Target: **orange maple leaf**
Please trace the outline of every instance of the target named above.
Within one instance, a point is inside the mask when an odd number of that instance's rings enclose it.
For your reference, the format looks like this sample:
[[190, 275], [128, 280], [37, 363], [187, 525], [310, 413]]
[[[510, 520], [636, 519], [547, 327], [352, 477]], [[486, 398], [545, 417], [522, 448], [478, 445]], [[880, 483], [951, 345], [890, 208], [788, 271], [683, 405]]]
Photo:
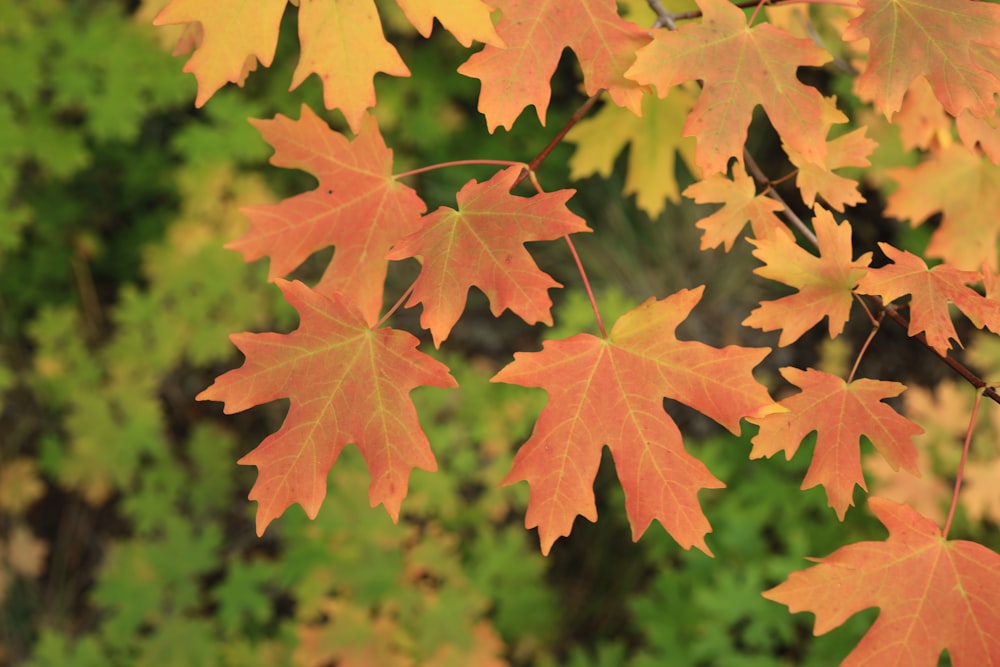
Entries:
[[759, 239], [766, 238], [784, 228], [783, 222], [773, 214], [783, 208], [782, 204], [764, 194], [757, 194], [754, 180], [745, 173], [735, 174], [732, 180], [720, 174], [716, 174], [695, 183], [685, 189], [683, 194], [698, 203], [723, 203], [722, 208], [698, 221], [695, 226], [704, 230], [701, 241], [701, 249], [705, 250], [723, 245], [727, 253], [749, 220], [755, 236]]
[[283, 277], [296, 268], [314, 252], [333, 245], [336, 252], [317, 288], [324, 293], [339, 292], [357, 304], [369, 324], [374, 324], [382, 307], [383, 285], [387, 267], [386, 255], [394, 243], [418, 228], [425, 205], [413, 190], [397, 181], [392, 174], [392, 151], [386, 147], [373, 118], [366, 116], [359, 135], [350, 141], [343, 135], [333, 131], [304, 104], [300, 120], [294, 121], [279, 114], [272, 120], [251, 120], [275, 151], [270, 163], [280, 167], [304, 169], [318, 178], [317, 189], [287, 199], [277, 204], [243, 208], [253, 225], [243, 237], [226, 246], [241, 252], [247, 262], [266, 256], [270, 258], [269, 280]]
[[814, 634], [821, 635], [837, 627], [858, 611], [875, 606], [881, 610], [878, 618], [842, 665], [937, 665], [942, 651], [947, 650], [955, 667], [975, 667], [1000, 664], [1000, 555], [983, 546], [969, 541], [945, 540], [937, 526], [910, 507], [879, 498], [870, 498], [869, 507], [890, 532], [885, 542], [870, 541], [844, 546], [825, 558], [813, 559], [819, 564], [790, 575], [788, 580], [763, 593], [764, 597], [789, 607], [790, 612], [810, 611], [816, 615]]
[[799, 66], [824, 64], [832, 56], [808, 39], [799, 39], [767, 23], [749, 28], [743, 11], [726, 0], [697, 0], [704, 16], [702, 22], [685, 24], [673, 31], [659, 30], [650, 44], [639, 50], [635, 63], [625, 74], [641, 84], [655, 85], [659, 96], [665, 97], [673, 85], [695, 79], [704, 81], [704, 90], [684, 126], [683, 135], [697, 137], [696, 162], [708, 174], [726, 171], [731, 157], [743, 164], [743, 150], [754, 107], [761, 105], [784, 142], [812, 162], [821, 163], [825, 155], [827, 133], [834, 123], [846, 122], [847, 118], [815, 89], [800, 83], [795, 73]]
[[860, 437], [866, 436], [894, 470], [901, 467], [918, 476], [917, 452], [911, 438], [923, 432], [922, 428], [897, 413], [882, 400], [900, 395], [906, 388], [902, 383], [862, 379], [847, 384], [837, 376], [813, 369], [802, 370], [790, 367], [780, 369], [783, 378], [803, 391], [779, 402], [787, 411], [748, 420], [761, 426], [758, 435], [753, 438], [750, 458], [770, 457], [783, 449], [788, 460], [794, 455], [803, 439], [814, 430], [818, 435], [812, 461], [802, 484], [802, 490], [822, 484], [826, 491], [828, 502], [842, 521], [849, 506], [853, 505], [853, 489], [856, 484], [866, 489], [860, 458]]
[[442, 207], [425, 217], [423, 228], [396, 243], [388, 257], [392, 261], [421, 256], [423, 264], [407, 306], [424, 303], [421, 325], [431, 331], [436, 347], [445, 340], [464, 310], [469, 287], [476, 285], [489, 297], [494, 317], [508, 308], [530, 324], [541, 322], [551, 325], [551, 301], [546, 290], [562, 285], [539, 269], [523, 245], [527, 241], [551, 240], [576, 232], [590, 231], [584, 220], [567, 210], [565, 203], [574, 194], [573, 190], [537, 194], [531, 198], [510, 195], [510, 189], [522, 171], [522, 167], [511, 167], [498, 173], [484, 183], [469, 181], [457, 195], [458, 210]]
[[261, 536], [268, 524], [293, 503], [300, 503], [309, 517], [314, 519], [325, 497], [327, 474], [345, 445], [355, 443], [363, 454], [372, 478], [368, 496], [372, 506], [382, 503], [395, 522], [398, 518], [402, 499], [406, 496], [410, 471], [415, 467], [433, 471], [437, 465], [408, 393], [417, 386], [458, 387], [445, 365], [415, 350], [419, 341], [409, 333], [387, 328], [371, 329], [360, 312], [337, 295], [327, 297], [298, 282], [277, 281], [287, 300], [300, 313], [300, 326], [291, 333], [234, 334], [230, 339], [246, 356], [243, 366], [219, 377], [196, 399], [223, 401], [227, 415], [282, 398], [291, 399], [284, 425], [238, 462], [258, 467], [259, 474], [249, 498], [258, 501], [257, 532]]
[[950, 339], [960, 343], [948, 310], [948, 303], [954, 303], [979, 329], [988, 324], [994, 331], [1000, 328], [1000, 306], [995, 299], [983, 297], [966, 284], [981, 281], [981, 273], [973, 271], [960, 271], [945, 263], [929, 269], [921, 258], [906, 251], [901, 251], [886, 243], [879, 243], [879, 247], [894, 264], [870, 270], [859, 282], [858, 291], [865, 294], [879, 295], [886, 303], [906, 294], [912, 295], [909, 307], [910, 320], [908, 334], [912, 337], [924, 331], [929, 345], [943, 355], [951, 348]]
[[228, 82], [242, 84], [248, 73], [256, 68], [257, 61], [267, 68], [272, 63], [277, 43], [280, 24], [287, 0], [261, 0], [247, 3], [241, 0], [217, 0], [207, 3], [200, 0], [173, 0], [154, 18], [153, 25], [196, 24], [200, 26], [195, 52], [185, 65], [182, 71], [194, 73], [198, 83], [196, 106], [202, 107], [212, 95]]
[[605, 443], [610, 447], [626, 498], [626, 509], [636, 541], [656, 518], [683, 548], [694, 546], [710, 554], [703, 537], [711, 528], [696, 498], [699, 489], [724, 487], [701, 462], [685, 451], [678, 427], [663, 410], [662, 397], [672, 398], [699, 410], [738, 434], [742, 417], [765, 414], [777, 408], [764, 387], [753, 378], [752, 369], [768, 354], [768, 349], [731, 346], [719, 349], [698, 342], [678, 340], [673, 333], [699, 300], [704, 287], [679, 292], [662, 300], [651, 299], [618, 319], [608, 340], [581, 333], [566, 340], [546, 341], [541, 352], [515, 354], [515, 360], [499, 372], [491, 381], [545, 388], [550, 398], [529, 439], [519, 450], [504, 485], [524, 480], [532, 487], [525, 523], [528, 528], [538, 526], [542, 552], [547, 554], [558, 536], [569, 535], [576, 515], [597, 521], [593, 484]]
[[867, 267], [871, 260], [871, 252], [852, 260], [851, 226], [847, 222], [837, 225], [831, 213], [817, 206], [813, 222], [819, 246], [820, 257], [816, 257], [799, 246], [792, 234], [786, 231], [776, 232], [766, 239], [749, 239], [756, 248], [752, 253], [765, 264], [753, 271], [759, 275], [795, 287], [799, 292], [774, 301], [763, 302], [741, 324], [767, 331], [782, 330], [778, 346], [786, 346], [799, 338], [809, 329], [827, 316], [831, 339], [840, 334], [850, 315], [854, 288], [867, 271]]
[[888, 199], [886, 214], [901, 219], [909, 219], [914, 227], [938, 212], [942, 214], [940, 226], [934, 231], [926, 252], [928, 257], [941, 258], [958, 269], [977, 270], [984, 264], [994, 265], [997, 261], [1000, 238], [1000, 216], [983, 215], [983, 210], [1000, 210], [1000, 168], [961, 144], [953, 144], [933, 154], [926, 162], [914, 168], [890, 170], [889, 175], [900, 184]]
[[843, 35], [845, 40], [870, 39], [869, 64], [856, 83], [856, 91], [862, 99], [871, 100], [889, 118], [900, 109], [904, 95], [916, 77], [925, 77], [945, 109], [954, 117], [966, 108], [978, 117], [991, 116], [997, 107], [995, 97], [1000, 91], [1000, 8], [985, 2], [965, 0], [858, 0], [863, 13], [851, 21]]
[[784, 146], [790, 161], [797, 167], [796, 184], [806, 205], [812, 207], [815, 203], [817, 195], [822, 197], [831, 208], [843, 213], [845, 205], [852, 206], [866, 201], [857, 188], [857, 181], [835, 173], [833, 169], [869, 166], [868, 156], [876, 146], [876, 142], [864, 136], [867, 128], [863, 127], [827, 142], [826, 156], [821, 163], [811, 161], [790, 146]]
[[459, 73], [482, 80], [482, 87], [478, 109], [486, 118], [490, 133], [498, 126], [509, 129], [526, 106], [534, 105], [539, 121], [544, 125], [551, 92], [549, 83], [564, 49], [569, 47], [578, 55], [584, 78], [584, 88], [589, 96], [604, 88], [615, 103], [628, 108], [637, 114], [641, 113], [642, 87], [624, 77], [624, 72], [633, 62], [638, 48], [649, 42], [648, 31], [620, 17], [614, 0], [575, 0], [569, 3], [550, 0], [495, 0], [495, 4], [502, 14], [497, 30], [506, 47], [487, 46], [458, 68]]

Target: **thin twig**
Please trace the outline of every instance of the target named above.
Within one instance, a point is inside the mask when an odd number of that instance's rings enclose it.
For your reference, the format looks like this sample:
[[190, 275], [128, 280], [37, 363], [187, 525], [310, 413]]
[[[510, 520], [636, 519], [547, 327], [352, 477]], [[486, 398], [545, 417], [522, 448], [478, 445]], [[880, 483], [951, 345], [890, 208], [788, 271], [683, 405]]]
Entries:
[[[1000, 394], [995, 387], [989, 385], [961, 363], [947, 355], [939, 352], [928, 344], [925, 334], [919, 333], [911, 337], [916, 339], [950, 368], [977, 389], [982, 389], [985, 396], [1000, 405]], [[871, 300], [877, 303], [877, 308], [885, 313], [887, 317], [895, 322], [908, 333], [910, 324], [908, 319], [899, 314], [898, 309], [892, 304], [883, 305], [878, 297], [868, 296]]]
[[744, 150], [744, 161], [747, 168], [761, 187], [765, 188], [765, 195], [778, 202], [783, 208], [782, 212], [792, 225], [796, 227], [811, 244], [818, 249], [818, 240], [813, 231], [797, 215], [774, 188], [772, 184], [745, 147]]
[[600, 89], [583, 102], [580, 106], [548, 143], [536, 156], [514, 182], [511, 189], [525, 180], [530, 173], [536, 172], [540, 165], [563, 139], [570, 129], [578, 123], [590, 110], [598, 100], [605, 89]]
[[657, 16], [657, 19], [652, 28], [666, 27], [670, 31], [676, 30], [675, 16], [665, 9], [660, 0], [647, 0], [648, 4]]
[[[760, 186], [767, 189], [767, 195], [782, 205], [784, 214], [791, 223], [796, 226], [818, 251], [818, 241], [813, 233], [793, 211], [787, 202], [772, 187], [766, 176], [750, 155], [744, 148], [744, 159], [748, 169]], [[924, 334], [920, 333], [912, 336], [950, 368], [977, 389], [982, 389], [985, 396], [1000, 405], [1000, 394], [995, 387], [990, 386], [964, 365], [946, 354], [941, 354], [929, 344]], [[893, 304], [883, 304], [880, 298], [865, 295], [873, 308], [876, 320], [886, 316], [909, 333], [909, 320], [901, 315]]]

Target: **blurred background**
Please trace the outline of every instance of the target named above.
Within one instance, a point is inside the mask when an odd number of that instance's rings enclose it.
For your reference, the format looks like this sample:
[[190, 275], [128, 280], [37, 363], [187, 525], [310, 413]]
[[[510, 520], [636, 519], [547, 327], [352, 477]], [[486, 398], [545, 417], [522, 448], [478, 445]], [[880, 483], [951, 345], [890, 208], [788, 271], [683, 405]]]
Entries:
[[[564, 244], [531, 244], [540, 264], [568, 288], [554, 294], [556, 328], [529, 327], [508, 315], [495, 322], [480, 294], [441, 351], [462, 390], [419, 389], [412, 394], [440, 465], [437, 474], [415, 471], [399, 524], [367, 503], [368, 474], [356, 449], [348, 448], [330, 473], [328, 498], [315, 522], [294, 506], [257, 539], [248, 494], [256, 472], [234, 462], [280, 425], [288, 404], [277, 403], [234, 416], [193, 398], [219, 374], [243, 362], [226, 337], [237, 331], [292, 330], [296, 316], [266, 279], [266, 262], [248, 263], [222, 246], [247, 229], [239, 207], [269, 202], [315, 187], [310, 175], [267, 167], [270, 149], [245, 119], [282, 113], [297, 118], [303, 101], [341, 130], [341, 117], [324, 109], [317, 79], [287, 92], [297, 55], [295, 7], [288, 6], [274, 67], [252, 73], [245, 88], [226, 87], [196, 111], [194, 79], [171, 54], [178, 32], [149, 25], [163, 2], [38, 0], [0, 3], [0, 551], [0, 666], [65, 667], [232, 665], [572, 665], [830, 665], [843, 657], [876, 615], [871, 609], [821, 639], [811, 637], [811, 615], [794, 615], [759, 595], [792, 571], [850, 541], [884, 538], [884, 530], [862, 509], [839, 524], [820, 490], [799, 491], [811, 447], [791, 461], [748, 462], [750, 432], [736, 438], [679, 405], [665, 406], [684, 431], [687, 448], [730, 488], [700, 494], [714, 531], [707, 539], [716, 557], [682, 550], [657, 524], [633, 544], [611, 458], [606, 456], [597, 483], [599, 523], [580, 520], [546, 559], [523, 524], [528, 486], [497, 488], [547, 398], [543, 392], [487, 382], [516, 350], [538, 349], [541, 340], [597, 328]], [[712, 208], [670, 203], [654, 220], [624, 196], [625, 156], [608, 177], [569, 181], [571, 144], [562, 144], [539, 175], [546, 189], [578, 188], [570, 204], [597, 232], [577, 240], [608, 323], [639, 301], [710, 281], [710, 289], [680, 336], [714, 344], [773, 345], [776, 339], [738, 326], [757, 300], [782, 293], [749, 273], [755, 264], [749, 246], [702, 254], [693, 221]], [[423, 41], [388, 2], [379, 4], [387, 31], [414, 75], [409, 79], [378, 78], [378, 120], [400, 171], [466, 157], [530, 161], [582, 101], [574, 58], [566, 55], [556, 75], [547, 129], [528, 110], [511, 131], [489, 135], [475, 109], [479, 83], [453, 73], [469, 54], [440, 29]], [[940, 512], [949, 492], [947, 472], [967, 389], [941, 379], [934, 369], [920, 380], [936, 391], [914, 390], [927, 414], [954, 411], [958, 423], [933, 434], [926, 486], [900, 492], [925, 501], [924, 512]], [[793, 350], [776, 350], [759, 375], [778, 391], [776, 368], [792, 363], [844, 368], [852, 348], [830, 344], [819, 329]], [[494, 168], [436, 170], [413, 182], [432, 211], [472, 178], [487, 179]], [[985, 499], [977, 515], [961, 517], [963, 531], [995, 549], [1000, 507]], [[903, 335], [886, 333], [869, 354], [897, 370], [914, 367]], [[418, 268], [403, 262], [390, 272], [386, 301], [394, 303]], [[312, 259], [294, 275], [308, 282], [317, 278], [330, 253]], [[972, 345], [983, 364], [999, 364], [996, 343]], [[404, 311], [393, 322], [418, 334], [417, 311]], [[1000, 431], [995, 410], [984, 413], [983, 438]], [[682, 161], [664, 179], [692, 180]], [[760, 153], [775, 153], [763, 125]]]

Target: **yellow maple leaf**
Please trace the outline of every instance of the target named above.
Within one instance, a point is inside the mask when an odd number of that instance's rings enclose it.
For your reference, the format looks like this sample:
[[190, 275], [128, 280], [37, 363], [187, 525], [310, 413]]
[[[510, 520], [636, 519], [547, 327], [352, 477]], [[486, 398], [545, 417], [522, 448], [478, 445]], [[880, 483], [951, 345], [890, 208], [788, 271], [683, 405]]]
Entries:
[[[218, 90], [228, 82], [242, 84], [249, 72], [256, 68], [257, 60], [266, 67], [270, 66], [275, 52], [281, 19], [287, 0], [260, 0], [250, 3], [233, 0], [217, 0], [208, 4], [197, 0], [174, 0], [154, 18], [154, 25], [195, 24], [200, 25], [193, 40], [182, 38], [183, 45], [178, 49], [182, 52], [195, 45], [195, 51], [184, 67], [184, 72], [193, 72], [198, 82], [196, 106], [201, 107]], [[184, 34], [191, 38], [191, 25]]]
[[695, 142], [693, 138], [681, 136], [681, 129], [695, 102], [695, 96], [688, 87], [678, 86], [672, 90], [669, 96], [662, 100], [653, 95], [643, 96], [641, 117], [624, 108], [609, 103], [591, 118], [581, 121], [566, 135], [566, 140], [578, 146], [569, 161], [572, 179], [580, 179], [596, 173], [606, 177], [610, 175], [617, 157], [626, 147], [630, 147], [624, 191], [626, 195], [635, 194], [637, 205], [655, 219], [664, 209], [666, 200], [677, 203], [681, 197], [674, 173], [678, 154], [691, 171], [695, 171], [694, 160]]
[[300, 60], [293, 75], [291, 89], [297, 88], [310, 74], [316, 73], [323, 83], [324, 103], [327, 108], [339, 108], [355, 133], [359, 131], [362, 118], [368, 107], [374, 106], [376, 101], [373, 79], [377, 71], [396, 76], [409, 76], [410, 72], [394, 47], [385, 38], [373, 0], [358, 0], [332, 3], [319, 0], [301, 0], [299, 15]]
[[469, 47], [474, 40], [500, 47], [504, 46], [503, 40], [498, 36], [491, 19], [491, 7], [478, 0], [397, 0], [397, 3], [409, 20], [422, 36], [427, 37], [431, 34], [433, 22], [435, 18], [465, 47]]

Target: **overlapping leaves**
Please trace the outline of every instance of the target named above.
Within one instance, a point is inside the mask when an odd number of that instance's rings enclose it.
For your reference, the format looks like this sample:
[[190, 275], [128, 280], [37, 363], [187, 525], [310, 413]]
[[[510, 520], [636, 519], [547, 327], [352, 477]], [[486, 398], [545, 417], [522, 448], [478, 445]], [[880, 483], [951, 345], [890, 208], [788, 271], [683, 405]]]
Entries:
[[[463, 44], [486, 42], [458, 71], [481, 81], [479, 106], [489, 129], [509, 128], [529, 104], [545, 120], [552, 74], [565, 47], [577, 55], [587, 95], [605, 89], [614, 105], [571, 136], [579, 145], [573, 173], [608, 172], [627, 143], [633, 172], [656, 164], [659, 181], [630, 173], [628, 185], [644, 210], [657, 215], [673, 189], [674, 150], [687, 151], [679, 135], [695, 137], [694, 170], [707, 176], [683, 192], [700, 203], [721, 203], [722, 209], [700, 221], [703, 248], [735, 246], [750, 221], [760, 275], [793, 287], [797, 293], [760, 304], [743, 324], [781, 333], [779, 345], [791, 344], [826, 316], [831, 337], [842, 333], [855, 299], [907, 313], [910, 330], [943, 356], [958, 339], [948, 307], [955, 306], [977, 327], [998, 331], [996, 216], [980, 218], [966, 200], [987, 201], [995, 169], [975, 151], [994, 152], [1000, 13], [994, 5], [966, 0], [862, 0], [840, 37], [868, 47], [841, 68], [861, 67], [854, 91], [889, 116], [900, 110], [907, 90], [921, 90], [921, 80], [957, 125], [964, 147], [949, 144], [949, 124], [903, 138], [935, 152], [921, 169], [889, 173], [901, 186], [889, 200], [889, 214], [919, 222], [939, 211], [944, 214], [927, 254], [946, 261], [930, 269], [919, 256], [880, 244], [890, 264], [872, 269], [868, 253], [853, 259], [851, 226], [818, 207], [812, 222], [819, 256], [804, 251], [778, 215], [783, 209], [806, 238], [813, 235], [743, 156], [755, 107], [761, 106], [784, 145], [802, 201], [810, 208], [820, 199], [839, 213], [865, 200], [864, 189], [845, 169], [866, 166], [875, 143], [860, 129], [829, 138], [834, 125], [848, 120], [834, 101], [802, 81], [800, 68], [821, 66], [833, 58], [821, 35], [793, 36], [794, 28], [747, 21], [747, 14], [728, 0], [698, 0], [700, 19], [651, 33], [620, 18], [612, 1], [397, 2], [425, 37], [435, 17]], [[314, 514], [325, 492], [325, 473], [347, 443], [359, 445], [374, 476], [369, 497], [397, 517], [412, 467], [433, 468], [434, 460], [408, 395], [417, 385], [452, 386], [446, 368], [418, 352], [410, 335], [379, 326], [387, 261], [415, 257], [423, 264], [408, 304], [423, 306], [421, 321], [438, 345], [447, 338], [473, 285], [487, 294], [495, 315], [508, 308], [528, 322], [551, 322], [549, 290], [559, 286], [535, 265], [523, 244], [584, 231], [585, 223], [566, 209], [569, 191], [520, 196], [511, 192], [519, 167], [464, 186], [454, 208], [444, 207], [426, 217], [420, 198], [392, 174], [392, 156], [365, 110], [375, 103], [372, 79], [377, 71], [406, 76], [407, 66], [383, 36], [372, 0], [300, 0], [301, 56], [293, 87], [315, 72], [323, 79], [326, 106], [341, 108], [356, 136], [351, 140], [328, 129], [306, 109], [302, 118], [255, 122], [275, 150], [274, 164], [308, 170], [320, 180], [317, 189], [273, 206], [249, 209], [253, 229], [235, 245], [247, 259], [270, 256], [272, 280], [286, 275], [317, 249], [335, 246], [334, 260], [318, 286], [281, 283], [303, 320], [292, 334], [246, 334], [233, 338], [248, 359], [201, 395], [238, 410], [283, 396], [292, 400], [284, 427], [243, 460], [261, 470], [252, 497], [259, 501], [259, 530], [295, 501]], [[579, 516], [597, 519], [592, 486], [603, 446], [611, 448], [635, 538], [656, 518], [682, 546], [703, 549], [710, 526], [696, 498], [700, 489], [723, 484], [685, 449], [679, 430], [661, 406], [664, 396], [687, 404], [736, 432], [743, 417], [760, 425], [752, 456], [794, 451], [809, 433], [817, 430], [817, 447], [803, 486], [823, 485], [838, 517], [851, 505], [854, 485], [865, 486], [859, 463], [861, 438], [867, 438], [892, 466], [917, 471], [911, 439], [920, 429], [885, 403], [905, 389], [902, 384], [785, 367], [781, 374], [801, 391], [775, 404], [751, 373], [768, 351], [677, 340], [675, 331], [701, 296], [699, 288], [648, 302], [620, 318], [608, 338], [581, 335], [546, 343], [541, 352], [519, 353], [493, 380], [546, 389], [550, 399], [506, 481], [528, 480], [532, 493], [525, 524], [537, 527], [545, 553]], [[823, 632], [864, 606], [880, 606], [884, 612], [850, 660], [932, 660], [946, 647], [957, 665], [998, 662], [1000, 621], [982, 602], [998, 587], [996, 553], [947, 540], [915, 512], [873, 499], [870, 506], [890, 529], [889, 541], [848, 546], [768, 593], [768, 597], [817, 612], [817, 631]], [[200, 105], [225, 81], [240, 82], [257, 63], [270, 64], [284, 1], [247, 9], [231, 1], [209, 6], [174, 0], [157, 20], [190, 25], [186, 43], [198, 46], [186, 68], [198, 76]], [[914, 642], [904, 641], [931, 624], [928, 600], [945, 612], [946, 620]], [[229, 34], [224, 29], [244, 14], [256, 22], [253, 30]], [[671, 104], [651, 104], [652, 90]]]

